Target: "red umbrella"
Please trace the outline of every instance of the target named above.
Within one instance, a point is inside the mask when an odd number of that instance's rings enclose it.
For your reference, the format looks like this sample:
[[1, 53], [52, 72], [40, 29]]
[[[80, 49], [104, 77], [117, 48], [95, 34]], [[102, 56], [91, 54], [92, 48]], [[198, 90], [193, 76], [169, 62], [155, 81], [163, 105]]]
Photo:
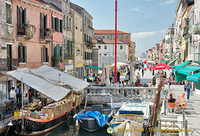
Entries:
[[158, 64], [154, 66], [150, 67], [150, 70], [159, 70], [168, 69], [172, 69], [172, 66], [165, 64], [162, 63]]

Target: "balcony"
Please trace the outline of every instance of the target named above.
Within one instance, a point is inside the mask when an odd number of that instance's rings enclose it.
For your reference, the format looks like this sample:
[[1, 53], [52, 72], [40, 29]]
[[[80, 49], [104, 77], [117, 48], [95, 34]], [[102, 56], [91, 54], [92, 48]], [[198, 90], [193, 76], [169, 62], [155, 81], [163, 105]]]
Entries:
[[92, 42], [90, 41], [86, 41], [85, 44], [88, 49], [92, 49], [94, 46]]
[[53, 32], [55, 32], [51, 29], [48, 28], [44, 29], [40, 29], [40, 38], [41, 42], [46, 43], [52, 42], [53, 40]]
[[17, 34], [18, 38], [25, 38], [27, 40], [31, 39], [33, 36], [36, 30], [36, 27], [34, 25], [28, 24], [23, 24], [21, 25], [17, 25]]
[[200, 34], [200, 26], [198, 25], [196, 25], [193, 29], [193, 34]]

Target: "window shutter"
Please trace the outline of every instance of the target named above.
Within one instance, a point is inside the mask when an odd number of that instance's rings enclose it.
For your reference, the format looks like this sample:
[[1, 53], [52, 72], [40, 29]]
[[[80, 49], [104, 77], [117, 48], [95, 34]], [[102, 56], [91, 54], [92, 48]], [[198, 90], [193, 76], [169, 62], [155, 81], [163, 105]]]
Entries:
[[63, 51], [62, 53], [63, 49], [63, 46], [61, 44], [60, 49], [60, 57], [64, 56], [63, 55]]
[[70, 41], [71, 54], [71, 58], [73, 55], [73, 50], [72, 41]]
[[63, 28], [63, 23], [61, 19], [60, 21], [60, 31], [62, 34], [63, 30], [62, 31]]
[[20, 47], [22, 46], [18, 46], [18, 62], [20, 62], [21, 55], [20, 52]]
[[43, 62], [43, 46], [41, 49], [41, 62]]
[[22, 62], [26, 62], [26, 46], [22, 46]]
[[54, 20], [53, 16], [51, 17], [52, 21], [52, 28], [54, 31]]
[[23, 11], [24, 15], [23, 13], [23, 24], [26, 24], [26, 7]]
[[19, 22], [20, 18], [19, 14], [20, 10], [19, 12], [19, 6], [17, 4], [17, 25], [21, 24]]
[[43, 29], [42, 17], [42, 13], [40, 13], [40, 37], [44, 36], [43, 35], [43, 30], [42, 27]]
[[47, 63], [49, 59], [48, 56], [48, 48], [45, 48], [46, 55], [45, 53], [46, 57], [46, 61]]
[[52, 44], [52, 57], [56, 56], [53, 54], [55, 53], [54, 50], [55, 46], [56, 45]]

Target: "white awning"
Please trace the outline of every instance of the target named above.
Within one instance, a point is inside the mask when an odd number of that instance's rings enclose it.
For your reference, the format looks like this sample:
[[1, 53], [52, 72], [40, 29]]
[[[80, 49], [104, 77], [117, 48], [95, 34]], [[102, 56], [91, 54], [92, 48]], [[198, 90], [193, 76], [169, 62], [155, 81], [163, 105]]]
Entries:
[[31, 73], [31, 69], [25, 68], [21, 68], [16, 70], [8, 72], [7, 73], [8, 75], [14, 78], [15, 78], [20, 81], [22, 80], [22, 82], [38, 91], [43, 94], [52, 99], [56, 101], [58, 101], [65, 97], [70, 91], [67, 89], [53, 84], [39, 77], [32, 74]]
[[56, 84], [66, 85], [77, 91], [83, 90], [85, 88], [90, 84], [82, 80], [68, 74], [64, 72], [58, 70], [54, 68], [50, 67], [46, 65], [45, 65], [41, 67], [36, 69], [31, 70], [32, 73], [33, 71], [33, 74], [40, 77], [46, 79], [44, 80], [48, 80], [48, 81], [53, 83]]

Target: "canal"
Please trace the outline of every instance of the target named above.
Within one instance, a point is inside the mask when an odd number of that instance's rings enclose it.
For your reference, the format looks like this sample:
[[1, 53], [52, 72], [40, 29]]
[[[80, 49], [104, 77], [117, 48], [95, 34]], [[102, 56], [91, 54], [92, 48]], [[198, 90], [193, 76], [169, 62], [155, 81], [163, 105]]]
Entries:
[[[84, 130], [80, 129], [80, 127], [76, 127], [76, 124], [74, 120], [72, 119], [69, 120], [71, 121], [66, 121], [61, 125], [54, 130], [50, 132], [43, 135], [41, 136], [112, 136], [108, 134], [106, 130], [107, 128], [102, 129], [96, 132], [90, 133]], [[14, 133], [13, 129], [10, 129], [9, 134], [8, 132], [7, 136], [18, 136]]]

